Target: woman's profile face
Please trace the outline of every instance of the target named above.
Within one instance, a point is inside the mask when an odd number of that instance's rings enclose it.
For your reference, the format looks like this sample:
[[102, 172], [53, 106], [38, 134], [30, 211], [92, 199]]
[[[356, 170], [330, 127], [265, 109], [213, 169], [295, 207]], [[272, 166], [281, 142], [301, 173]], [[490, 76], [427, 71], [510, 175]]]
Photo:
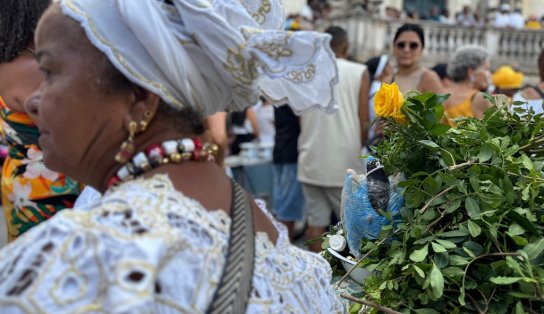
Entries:
[[397, 61], [397, 65], [400, 67], [409, 67], [414, 65], [418, 63], [422, 55], [423, 47], [422, 42], [419, 37], [417, 33], [413, 31], [406, 31], [401, 33], [393, 44], [393, 51]]
[[471, 80], [473, 84], [473, 88], [474, 88], [481, 91], [486, 90], [489, 86], [491, 77], [490, 68], [490, 64], [489, 60], [486, 60], [480, 64], [477, 68], [473, 70], [471, 76]]
[[127, 111], [124, 96], [118, 93], [106, 94], [97, 87], [101, 83], [100, 55], [87, 39], [81, 26], [73, 20], [63, 15], [58, 4], [54, 4], [44, 15], [40, 21], [35, 35], [37, 60], [43, 76], [43, 81], [38, 90], [25, 105], [30, 114], [37, 117], [38, 127], [41, 133], [39, 142], [43, 152], [44, 163], [50, 168], [82, 181], [79, 171], [101, 165], [103, 156], [111, 156], [106, 153], [113, 149], [123, 140], [123, 114]]

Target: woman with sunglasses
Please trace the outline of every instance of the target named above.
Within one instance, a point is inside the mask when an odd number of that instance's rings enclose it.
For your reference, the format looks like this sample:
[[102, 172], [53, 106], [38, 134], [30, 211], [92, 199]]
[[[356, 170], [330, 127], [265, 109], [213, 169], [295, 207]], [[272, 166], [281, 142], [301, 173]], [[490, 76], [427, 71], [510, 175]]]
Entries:
[[397, 62], [397, 70], [393, 77], [393, 81], [398, 85], [402, 93], [405, 94], [411, 90], [415, 90], [421, 92], [442, 92], [442, 86], [440, 79], [436, 73], [420, 65], [420, 60], [422, 55], [425, 42], [423, 29], [419, 25], [407, 23], [401, 26], [397, 31], [394, 37], [393, 46], [393, 53]]

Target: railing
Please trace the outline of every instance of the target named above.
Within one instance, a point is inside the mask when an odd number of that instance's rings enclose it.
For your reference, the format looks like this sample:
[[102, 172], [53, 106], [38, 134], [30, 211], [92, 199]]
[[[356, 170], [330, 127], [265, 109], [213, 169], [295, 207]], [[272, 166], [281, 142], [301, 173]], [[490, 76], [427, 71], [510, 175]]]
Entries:
[[[503, 64], [509, 64], [517, 66], [526, 74], [530, 76], [538, 74], [537, 59], [544, 46], [544, 31], [536, 30], [511, 30], [488, 27], [466, 27], [423, 21], [419, 23], [425, 31], [426, 46], [424, 52], [423, 62], [426, 66], [442, 62], [447, 62], [449, 58], [460, 45], [474, 44], [484, 46], [490, 53], [493, 68]], [[318, 28], [323, 29], [331, 25], [341, 26], [347, 30], [350, 38], [350, 53], [356, 60], [363, 61], [373, 56], [391, 52], [392, 39], [397, 28], [401, 26], [403, 22], [395, 21], [388, 21], [371, 17], [364, 14], [354, 14], [335, 17], [323, 22]]]

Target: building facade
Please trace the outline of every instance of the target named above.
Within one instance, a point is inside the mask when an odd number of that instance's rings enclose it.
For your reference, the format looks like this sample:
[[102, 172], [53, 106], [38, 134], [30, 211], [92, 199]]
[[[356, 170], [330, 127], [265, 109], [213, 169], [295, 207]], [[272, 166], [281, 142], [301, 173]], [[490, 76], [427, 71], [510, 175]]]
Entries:
[[483, 16], [499, 7], [503, 3], [510, 4], [512, 8], [521, 9], [523, 15], [527, 18], [533, 15], [539, 18], [544, 15], [544, 1], [540, 0], [383, 0], [380, 6], [380, 10], [385, 10], [385, 7], [389, 6], [408, 11], [417, 11], [420, 16], [427, 14], [432, 6], [436, 6], [442, 9], [446, 8], [450, 13], [451, 22], [457, 12], [461, 12], [464, 6], [470, 6], [473, 10]]

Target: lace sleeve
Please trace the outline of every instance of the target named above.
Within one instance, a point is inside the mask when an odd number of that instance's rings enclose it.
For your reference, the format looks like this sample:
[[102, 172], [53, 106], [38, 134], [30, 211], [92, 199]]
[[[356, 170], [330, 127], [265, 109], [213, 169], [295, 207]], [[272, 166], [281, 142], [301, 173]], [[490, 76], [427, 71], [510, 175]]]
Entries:
[[[40, 225], [2, 251], [0, 258], [0, 313], [76, 313], [85, 308], [99, 310], [105, 310], [109, 313], [140, 313], [145, 308], [147, 312], [156, 307], [153, 280], [157, 277], [154, 272], [155, 266], [146, 260], [155, 260], [139, 246], [149, 247], [159, 245], [150, 239], [142, 243], [136, 243], [129, 247], [99, 230], [84, 228], [70, 220], [60, 217], [49, 223]], [[118, 249], [122, 244], [127, 249], [122, 252]], [[127, 250], [132, 258], [126, 258]]]

